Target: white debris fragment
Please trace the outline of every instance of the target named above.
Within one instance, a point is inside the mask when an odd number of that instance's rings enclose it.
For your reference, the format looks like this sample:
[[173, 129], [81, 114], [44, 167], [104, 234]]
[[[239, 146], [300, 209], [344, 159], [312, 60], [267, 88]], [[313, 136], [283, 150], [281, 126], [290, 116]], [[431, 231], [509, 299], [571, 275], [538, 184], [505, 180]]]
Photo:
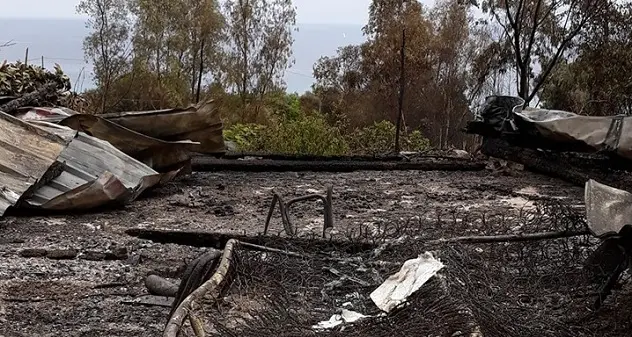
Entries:
[[471, 155], [467, 151], [458, 149], [453, 149], [452, 151], [453, 155], [455, 158], [466, 159], [471, 159]]
[[83, 223], [84, 226], [92, 230], [93, 231], [100, 230], [101, 228], [101, 226], [100, 225], [96, 225], [92, 223]]
[[433, 276], [444, 267], [444, 264], [433, 256], [431, 252], [426, 252], [417, 258], [406, 261], [398, 272], [392, 275], [370, 294], [371, 299], [380, 309], [387, 313], [406, 301], [408, 297], [419, 289]]
[[357, 312], [346, 309], [342, 309], [341, 313], [332, 315], [330, 319], [326, 321], [322, 321], [317, 324], [312, 326], [313, 329], [320, 330], [324, 330], [331, 329], [335, 327], [344, 323], [352, 323], [364, 318], [370, 317]]

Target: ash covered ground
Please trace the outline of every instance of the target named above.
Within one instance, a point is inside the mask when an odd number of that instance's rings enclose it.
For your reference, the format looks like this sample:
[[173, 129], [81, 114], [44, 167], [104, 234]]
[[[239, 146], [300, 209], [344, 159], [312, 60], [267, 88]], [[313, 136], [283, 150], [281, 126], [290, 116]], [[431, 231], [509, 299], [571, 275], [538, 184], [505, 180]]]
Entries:
[[[495, 174], [489, 171], [469, 172], [390, 172], [321, 173], [197, 173], [158, 189], [124, 208], [74, 215], [6, 216], [0, 220], [0, 336], [157, 336], [163, 331], [169, 307], [129, 304], [133, 299], [147, 293], [143, 279], [151, 272], [176, 279], [185, 264], [205, 249], [167, 244], [159, 244], [131, 237], [123, 232], [130, 228], [157, 228], [179, 230], [195, 230], [254, 235], [262, 231], [274, 188], [286, 198], [324, 191], [326, 183], [334, 186], [333, 200], [335, 221], [334, 236], [351, 237], [361, 229], [378, 229], [391, 223], [425, 226], [422, 234], [426, 240], [466, 235], [486, 235], [531, 232], [522, 221], [510, 221], [535, 208], [540, 200], [554, 200], [582, 211], [583, 189], [539, 175], [518, 171], [509, 175]], [[322, 204], [315, 202], [296, 204], [289, 213], [302, 236], [321, 233], [323, 221]], [[78, 255], [73, 259], [37, 257], [37, 249], [62, 252], [75, 251]], [[276, 210], [271, 226], [272, 234], [282, 231], [280, 216]], [[116, 258], [93, 258], [109, 252], [120, 252]], [[497, 219], [491, 227], [488, 223], [492, 218]]]

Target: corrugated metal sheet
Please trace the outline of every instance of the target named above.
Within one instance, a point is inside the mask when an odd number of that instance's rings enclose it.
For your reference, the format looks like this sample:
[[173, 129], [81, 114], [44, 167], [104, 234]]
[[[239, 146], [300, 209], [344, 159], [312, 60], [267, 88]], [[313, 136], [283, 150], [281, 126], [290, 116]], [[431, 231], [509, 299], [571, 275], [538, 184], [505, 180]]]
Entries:
[[[208, 154], [220, 154], [226, 151], [223, 136], [223, 124], [214, 102], [209, 100], [184, 108], [102, 114], [98, 118], [102, 118], [112, 122], [122, 127], [143, 135], [167, 142], [190, 141], [196, 142], [187, 148], [191, 151]], [[95, 118], [64, 108], [24, 108], [17, 112], [16, 117], [29, 121], [43, 121], [59, 123], [69, 126], [78, 131], [90, 131], [84, 128], [89, 124], [96, 124], [94, 120], [87, 123], [89, 118]], [[69, 119], [68, 124], [64, 124], [65, 119]], [[113, 136], [109, 136], [107, 140], [111, 140]], [[92, 135], [101, 138], [99, 134]]]
[[17, 118], [28, 121], [40, 120], [43, 121], [54, 122], [56, 123], [68, 117], [78, 114], [76, 111], [67, 108], [61, 107], [57, 108], [47, 107], [25, 107], [18, 109], [14, 116]]
[[0, 111], [0, 215], [3, 215], [7, 208], [16, 204], [23, 194], [36, 184], [44, 183], [51, 175], [50, 170], [55, 167], [56, 160], [68, 144], [76, 132], [69, 130], [57, 134], [15, 118]]
[[[190, 167], [191, 152], [199, 148], [201, 144], [187, 139], [171, 141], [167, 141], [146, 135], [95, 115], [81, 114], [66, 108], [29, 107], [19, 110], [15, 116], [23, 120], [33, 123], [56, 123], [107, 141], [120, 150], [160, 172], [169, 172], [175, 168]], [[161, 120], [150, 114], [144, 121], [158, 129], [166, 126], [181, 125], [191, 118], [197, 118], [188, 127], [193, 128], [201, 127], [209, 132], [207, 136], [222, 138], [221, 125], [219, 129], [214, 131], [206, 128], [200, 119], [200, 114], [181, 115], [174, 120], [170, 120], [163, 124], [157, 123]], [[169, 112], [173, 110], [165, 110]]]
[[190, 148], [196, 152], [210, 154], [225, 153], [225, 146], [223, 136], [223, 124], [214, 102], [209, 100], [184, 108], [149, 111], [114, 113], [101, 115], [99, 116], [122, 126], [148, 136], [167, 141], [191, 140], [200, 144], [194, 145]]
[[[76, 137], [61, 154], [58, 160], [65, 165], [63, 173], [35, 191], [25, 202], [28, 206], [46, 209], [85, 209], [97, 207], [112, 202], [126, 203], [133, 200], [146, 189], [159, 183], [173, 178], [177, 172], [173, 172], [166, 174], [160, 174], [146, 165], [125, 154], [109, 143], [81, 132]], [[47, 130], [69, 130], [68, 128], [55, 125], [50, 125]]]
[[78, 114], [62, 120], [59, 124], [69, 127], [75, 130], [85, 132], [90, 135], [106, 141], [127, 154], [160, 172], [166, 172], [171, 170], [176, 167], [181, 167], [189, 165], [191, 157], [190, 152], [193, 146], [200, 144], [189, 141], [168, 142], [139, 133], [97, 116], [82, 114]]

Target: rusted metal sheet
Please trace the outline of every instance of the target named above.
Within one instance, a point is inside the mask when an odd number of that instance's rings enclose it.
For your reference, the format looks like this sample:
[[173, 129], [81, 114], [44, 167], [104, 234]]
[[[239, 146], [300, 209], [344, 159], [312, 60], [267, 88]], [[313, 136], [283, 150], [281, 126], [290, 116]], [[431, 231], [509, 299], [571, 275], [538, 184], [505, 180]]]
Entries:
[[172, 170], [190, 166], [191, 155], [190, 155], [192, 147], [200, 144], [190, 141], [168, 142], [139, 133], [107, 120], [94, 115], [76, 114], [63, 120], [58, 124], [70, 127], [75, 130], [84, 132], [90, 135], [108, 142], [126, 154], [140, 161], [154, 169], [160, 172], [168, 172]]
[[[106, 141], [79, 132], [69, 145], [59, 156], [58, 161], [64, 164], [63, 172], [46, 184], [35, 190], [32, 195], [23, 200], [23, 206], [28, 207], [52, 210], [83, 210], [102, 206], [113, 203], [126, 203], [135, 200], [142, 192], [151, 187], [170, 180], [177, 174], [177, 170], [165, 174], [161, 174], [135, 159], [125, 154]], [[46, 129], [52, 132], [66, 132], [71, 129], [61, 126], [50, 124]]]
[[99, 115], [101, 117], [120, 125], [145, 135], [167, 141], [176, 141], [189, 140], [200, 143], [191, 147], [193, 151], [208, 154], [217, 154], [226, 152], [222, 133], [223, 125], [213, 101], [207, 101], [181, 109], [171, 109], [137, 112], [128, 112]]
[[44, 183], [53, 178], [58, 173], [59, 165], [55, 165], [57, 159], [70, 142], [75, 132], [53, 133], [44, 129], [27, 123], [0, 111], [0, 215], [3, 215], [8, 207], [14, 206], [23, 195], [31, 190], [37, 185]]

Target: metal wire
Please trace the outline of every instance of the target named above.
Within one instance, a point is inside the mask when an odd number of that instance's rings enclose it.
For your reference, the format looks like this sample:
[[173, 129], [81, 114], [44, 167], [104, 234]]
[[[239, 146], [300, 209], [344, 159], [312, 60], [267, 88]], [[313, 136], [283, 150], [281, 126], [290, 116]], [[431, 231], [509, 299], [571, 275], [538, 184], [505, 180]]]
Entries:
[[[276, 247], [281, 240], [287, 249], [297, 252], [309, 252], [310, 258], [300, 258], [277, 253], [240, 250], [233, 283], [222, 300], [205, 304], [204, 315], [208, 334], [212, 336], [343, 336], [504, 336], [514, 337], [539, 336], [596, 336], [608, 330], [608, 336], [629, 336], [631, 306], [624, 300], [626, 293], [620, 290], [599, 313], [588, 309], [595, 298], [597, 286], [586, 277], [582, 267], [585, 259], [595, 247], [596, 240], [588, 236], [529, 242], [478, 244], [443, 243], [429, 246], [427, 232], [463, 235], [463, 225], [453, 226], [463, 221], [463, 214], [457, 214], [453, 223], [417, 219], [380, 225], [379, 229], [358, 228], [346, 234], [350, 241], [369, 241], [383, 248], [377, 259], [375, 250], [355, 251], [346, 247], [335, 250], [328, 246], [326, 255], [339, 257], [339, 262], [317, 257], [326, 248], [320, 239], [312, 245], [294, 244], [291, 238], [274, 238]], [[446, 267], [410, 298], [407, 306], [386, 316], [379, 316], [380, 312], [368, 295], [400, 267], [392, 262], [402, 262], [428, 250], [433, 250]], [[482, 214], [476, 219], [471, 213], [467, 220], [479, 231], [487, 235], [500, 233], [518, 225], [533, 232], [585, 229], [584, 216], [571, 207], [551, 202], [540, 202], [535, 210], [522, 213], [516, 217]], [[311, 325], [328, 318], [344, 306], [372, 317], [328, 331], [316, 332]]]

